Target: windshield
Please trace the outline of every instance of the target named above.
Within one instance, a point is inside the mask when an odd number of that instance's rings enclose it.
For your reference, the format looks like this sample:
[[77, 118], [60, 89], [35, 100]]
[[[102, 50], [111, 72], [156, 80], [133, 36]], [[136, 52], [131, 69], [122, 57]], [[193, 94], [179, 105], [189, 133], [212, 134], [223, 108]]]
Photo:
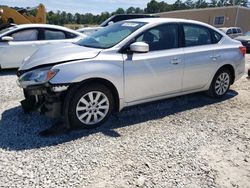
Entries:
[[76, 44], [87, 47], [104, 49], [112, 47], [120, 42], [132, 33], [144, 25], [146, 24], [142, 22], [131, 22], [125, 21], [127, 22], [119, 22], [106, 27], [79, 41]]
[[250, 36], [250, 31], [249, 31], [245, 33], [246, 36]]
[[0, 35], [6, 32], [14, 29], [15, 28], [17, 27], [10, 27], [8, 28], [7, 28], [0, 30]]

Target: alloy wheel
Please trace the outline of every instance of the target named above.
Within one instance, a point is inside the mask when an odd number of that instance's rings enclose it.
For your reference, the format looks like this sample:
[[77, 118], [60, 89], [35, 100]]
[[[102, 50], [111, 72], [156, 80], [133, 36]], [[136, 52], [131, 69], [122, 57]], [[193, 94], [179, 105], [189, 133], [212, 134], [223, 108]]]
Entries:
[[76, 107], [76, 114], [79, 120], [83, 123], [87, 125], [91, 125], [96, 124], [103, 120], [108, 113], [109, 109], [109, 101], [107, 96], [103, 93], [99, 91], [92, 91], [85, 94], [85, 95], [81, 97]]
[[226, 72], [224, 72], [220, 74], [217, 78], [215, 84], [215, 90], [216, 94], [220, 96], [225, 94], [227, 91], [230, 85], [230, 75]]

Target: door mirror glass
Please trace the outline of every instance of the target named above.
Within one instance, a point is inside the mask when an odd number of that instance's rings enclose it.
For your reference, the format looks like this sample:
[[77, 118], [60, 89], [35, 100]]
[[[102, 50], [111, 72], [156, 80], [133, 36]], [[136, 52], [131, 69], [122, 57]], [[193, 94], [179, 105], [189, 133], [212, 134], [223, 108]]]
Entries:
[[132, 43], [130, 46], [130, 50], [133, 52], [140, 53], [145, 53], [149, 52], [149, 45], [147, 43], [143, 42], [134, 42], [136, 43]]
[[111, 20], [109, 23], [108, 21], [108, 26], [114, 24], [113, 20], [112, 22]]
[[1, 38], [1, 41], [6, 42], [13, 41], [14, 39], [14, 38], [9, 36], [5, 36]]

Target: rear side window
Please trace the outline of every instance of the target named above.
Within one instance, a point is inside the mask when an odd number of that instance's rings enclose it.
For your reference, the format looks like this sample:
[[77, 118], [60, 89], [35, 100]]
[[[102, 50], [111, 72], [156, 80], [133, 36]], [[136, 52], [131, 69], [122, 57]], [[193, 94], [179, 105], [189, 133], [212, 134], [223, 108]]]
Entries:
[[235, 28], [233, 28], [233, 34], [237, 34], [237, 29]]
[[65, 33], [61, 31], [57, 30], [45, 30], [44, 33], [44, 39], [47, 40], [61, 40], [66, 38]]
[[237, 31], [238, 33], [242, 33], [241, 29], [238, 28]]
[[188, 47], [194, 46], [205, 45], [212, 44], [211, 36], [210, 31], [208, 28], [202, 26], [194, 25], [185, 25], [183, 26], [184, 32], [185, 46]]
[[14, 41], [34, 41], [38, 40], [38, 30], [34, 29], [28, 29], [26, 30], [18, 31], [14, 33], [11, 35], [14, 39]]
[[139, 36], [136, 40], [138, 42], [144, 42], [148, 44], [149, 45], [149, 49], [150, 51], [165, 50], [169, 49], [178, 48], [178, 25], [174, 24], [165, 24], [163, 25], [157, 26], [153, 28], [148, 30]]

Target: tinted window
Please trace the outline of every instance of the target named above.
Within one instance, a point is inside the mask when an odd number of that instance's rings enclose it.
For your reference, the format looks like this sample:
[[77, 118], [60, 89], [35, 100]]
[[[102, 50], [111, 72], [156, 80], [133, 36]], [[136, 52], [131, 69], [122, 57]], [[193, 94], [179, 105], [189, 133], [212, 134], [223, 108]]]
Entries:
[[66, 38], [69, 39], [76, 38], [78, 36], [75, 34], [67, 32], [66, 34]]
[[222, 36], [222, 35], [213, 30], [211, 32], [213, 36], [214, 40], [213, 44], [214, 43], [217, 43], [221, 40]]
[[230, 29], [228, 29], [226, 33], [227, 34], [232, 34], [232, 30]]
[[14, 41], [34, 41], [38, 40], [38, 30], [34, 29], [28, 29], [30, 30], [26, 30], [18, 31], [16, 32], [11, 35], [14, 39]]
[[16, 28], [15, 25], [14, 27], [10, 27], [3, 29], [0, 30], [0, 34], [2, 34], [6, 32], [10, 31]]
[[214, 25], [223, 25], [224, 23], [224, 16], [216, 16], [214, 20]]
[[237, 31], [238, 33], [242, 33], [241, 29], [238, 28]]
[[184, 28], [185, 46], [190, 46], [205, 45], [210, 44], [212, 43], [211, 39], [211, 35], [209, 29], [201, 26], [193, 25], [184, 25], [183, 28]]
[[237, 34], [237, 32], [236, 28], [233, 28], [233, 34]]
[[56, 40], [65, 39], [66, 37], [64, 32], [57, 30], [45, 30], [44, 33], [44, 39], [47, 40]]
[[149, 46], [149, 50], [152, 51], [159, 50], [163, 50], [177, 48], [178, 46], [178, 26], [173, 24], [168, 24], [164, 25], [158, 26], [149, 30], [145, 32], [136, 39], [137, 42], [144, 42], [148, 44]]

